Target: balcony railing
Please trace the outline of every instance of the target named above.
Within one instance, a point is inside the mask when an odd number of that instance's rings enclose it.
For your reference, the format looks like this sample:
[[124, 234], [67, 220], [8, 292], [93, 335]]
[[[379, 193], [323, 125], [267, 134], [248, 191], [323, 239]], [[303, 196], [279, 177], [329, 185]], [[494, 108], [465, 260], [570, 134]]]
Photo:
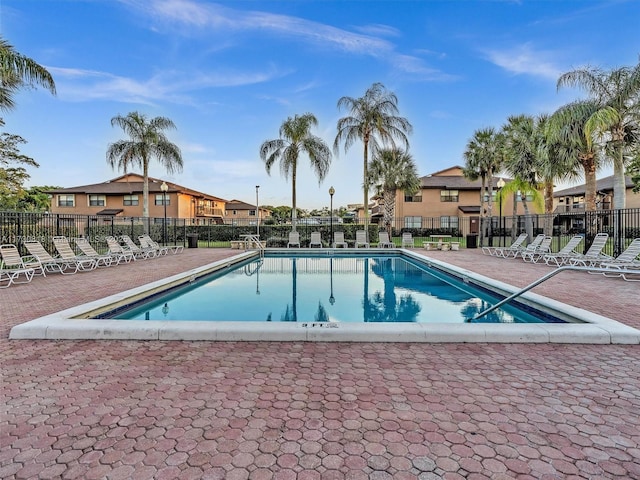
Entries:
[[218, 208], [211, 207], [205, 206], [196, 206], [196, 217], [223, 217], [223, 210]]

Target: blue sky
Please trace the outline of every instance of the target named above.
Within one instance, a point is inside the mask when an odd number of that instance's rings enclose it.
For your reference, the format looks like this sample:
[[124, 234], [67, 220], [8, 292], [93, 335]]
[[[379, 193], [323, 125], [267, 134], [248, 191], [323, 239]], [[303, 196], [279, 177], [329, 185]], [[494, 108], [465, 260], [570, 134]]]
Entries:
[[[414, 126], [410, 149], [422, 176], [464, 162], [462, 154], [475, 129], [491, 126], [499, 128], [511, 114], [547, 114], [584, 94], [574, 89], [555, 90], [559, 74], [587, 65], [610, 69], [639, 62], [640, 3], [636, 0], [458, 1], [311, 0], [299, 1], [123, 0], [0, 0], [0, 32], [16, 49], [46, 67], [55, 78], [58, 94], [54, 97], [43, 89], [21, 91], [14, 111], [4, 114], [6, 131], [23, 136], [29, 143], [21, 150], [41, 164], [40, 169], [30, 169], [30, 185], [74, 186], [101, 182], [122, 174], [106, 165], [105, 154], [109, 143], [127, 137], [109, 123], [112, 117], [138, 111], [150, 117], [165, 116], [173, 120], [178, 128], [168, 137], [182, 149], [185, 171], [169, 177], [154, 160], [149, 174], [224, 198], [255, 202], [255, 185], [260, 185], [260, 204], [291, 205], [291, 184], [283, 179], [276, 164], [269, 177], [258, 154], [262, 141], [277, 138], [280, 125], [287, 117], [311, 111], [320, 121], [314, 133], [333, 146], [337, 120], [346, 114], [336, 108], [341, 96], [359, 97], [376, 81], [398, 95], [400, 111]], [[298, 169], [298, 207], [310, 209], [329, 205], [328, 187], [335, 187], [334, 206], [362, 202], [362, 145], [358, 143], [335, 158], [325, 181], [320, 186], [303, 156]]]

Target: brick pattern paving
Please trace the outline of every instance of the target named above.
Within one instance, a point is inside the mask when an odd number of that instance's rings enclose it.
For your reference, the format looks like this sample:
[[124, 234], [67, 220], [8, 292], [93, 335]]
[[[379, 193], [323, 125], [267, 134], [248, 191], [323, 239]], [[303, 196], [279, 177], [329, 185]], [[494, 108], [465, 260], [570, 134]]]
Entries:
[[[9, 327], [32, 318], [173, 274], [237, 252], [198, 249], [171, 256], [74, 276], [37, 278], [30, 284], [0, 290], [2, 337], [0, 341], [1, 394], [0, 441], [0, 479], [133, 479], [581, 479], [640, 478], [640, 347], [617, 345], [381, 344], [95, 341], [8, 341]], [[584, 274], [569, 274], [535, 290], [629, 323], [638, 322], [638, 285]], [[549, 268], [484, 257], [477, 251], [429, 253], [500, 280], [524, 286]]]

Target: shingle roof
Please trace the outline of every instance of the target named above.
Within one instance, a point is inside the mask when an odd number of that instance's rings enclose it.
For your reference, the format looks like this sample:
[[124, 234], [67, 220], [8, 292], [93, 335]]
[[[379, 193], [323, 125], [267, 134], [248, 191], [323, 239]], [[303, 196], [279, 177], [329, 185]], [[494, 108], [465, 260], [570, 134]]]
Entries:
[[[77, 186], [73, 187], [51, 190], [45, 193], [54, 194], [70, 194], [74, 193], [112, 195], [121, 195], [142, 194], [143, 190], [143, 181], [137, 181], [141, 176], [137, 174], [127, 174], [101, 183]], [[186, 187], [170, 182], [166, 182], [169, 188], [167, 192], [175, 192], [187, 194], [195, 197], [224, 202], [227, 202], [224, 199], [190, 189]], [[162, 193], [160, 187], [164, 180], [149, 177], [149, 194], [158, 194]], [[118, 181], [130, 176], [137, 180], [132, 181]]]
[[[586, 184], [576, 186], [554, 192], [554, 197], [584, 195], [586, 191]], [[613, 184], [614, 176], [613, 175], [601, 179], [596, 181], [596, 191], [603, 191], [607, 192], [613, 191]], [[625, 182], [626, 188], [632, 188], [634, 185], [629, 176], [625, 176]]]
[[229, 210], [254, 210], [257, 206], [249, 204], [248, 203], [237, 200], [233, 199], [235, 200], [231, 200], [226, 203], [226, 209]]

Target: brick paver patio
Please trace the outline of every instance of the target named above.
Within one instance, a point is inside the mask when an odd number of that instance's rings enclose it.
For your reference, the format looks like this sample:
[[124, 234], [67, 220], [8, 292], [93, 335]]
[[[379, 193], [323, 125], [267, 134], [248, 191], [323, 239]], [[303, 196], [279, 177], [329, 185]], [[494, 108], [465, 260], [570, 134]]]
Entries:
[[[0, 479], [161, 479], [509, 479], [513, 478], [578, 479], [640, 478], [640, 346], [629, 345], [264, 343], [101, 341], [8, 341], [9, 328], [24, 321], [127, 289], [237, 253], [226, 249], [191, 249], [181, 254], [70, 276], [52, 275], [0, 291], [0, 366], [1, 370]], [[636, 327], [640, 327], [640, 284], [578, 272], [565, 272], [532, 291], [599, 313]], [[550, 267], [485, 257], [477, 249], [457, 252], [428, 252], [435, 257], [521, 287], [548, 272]]]

